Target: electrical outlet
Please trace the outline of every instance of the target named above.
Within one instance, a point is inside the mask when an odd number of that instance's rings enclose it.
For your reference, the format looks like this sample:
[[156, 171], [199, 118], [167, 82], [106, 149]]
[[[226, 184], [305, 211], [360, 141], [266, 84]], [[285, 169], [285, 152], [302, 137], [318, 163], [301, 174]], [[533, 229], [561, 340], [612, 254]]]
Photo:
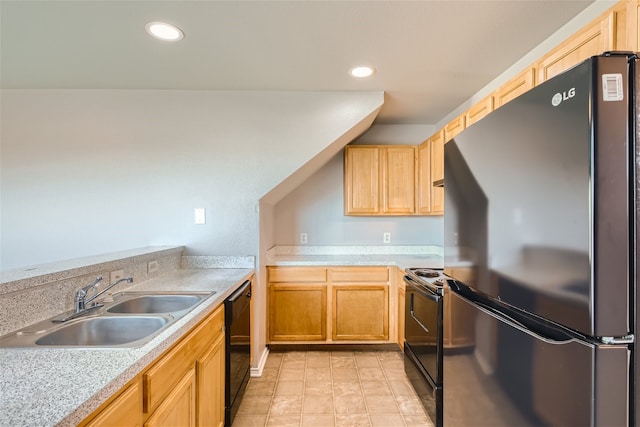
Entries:
[[306, 244], [308, 241], [307, 237], [307, 233], [300, 233], [300, 243], [302, 244]]
[[158, 261], [156, 260], [152, 261], [149, 261], [148, 264], [148, 273], [153, 273], [157, 271], [158, 269]]
[[391, 241], [391, 234], [388, 232], [384, 232], [383, 235], [383, 243], [390, 243]]
[[124, 278], [124, 272], [121, 268], [120, 270], [118, 270], [110, 272], [110, 283], [113, 283], [120, 279]]

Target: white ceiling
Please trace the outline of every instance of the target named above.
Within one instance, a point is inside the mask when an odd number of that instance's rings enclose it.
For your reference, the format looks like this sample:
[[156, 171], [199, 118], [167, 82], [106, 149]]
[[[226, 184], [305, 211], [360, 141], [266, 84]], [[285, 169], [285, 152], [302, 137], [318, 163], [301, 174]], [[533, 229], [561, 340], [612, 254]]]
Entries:
[[[1, 82], [3, 88], [63, 88], [136, 89], [346, 91], [381, 90], [385, 91], [385, 103], [376, 123], [393, 124], [432, 124], [438, 122], [589, 5], [594, 0], [412, 1], [117, 1], [2, 0], [0, 4], [1, 26]], [[179, 26], [185, 33], [185, 39], [177, 43], [160, 42], [146, 35], [144, 25], [150, 21], [166, 21]], [[370, 64], [378, 70], [369, 80], [355, 80], [347, 74], [348, 69], [357, 64]]]

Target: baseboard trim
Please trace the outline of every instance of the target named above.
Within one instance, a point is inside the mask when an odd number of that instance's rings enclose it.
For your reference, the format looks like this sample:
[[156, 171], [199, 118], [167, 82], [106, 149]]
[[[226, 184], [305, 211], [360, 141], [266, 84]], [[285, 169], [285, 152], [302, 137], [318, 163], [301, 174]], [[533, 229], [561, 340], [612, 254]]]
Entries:
[[251, 377], [261, 377], [264, 368], [269, 354], [269, 348], [265, 346], [261, 356], [257, 367], [251, 367], [250, 374]]
[[402, 350], [397, 343], [371, 344], [354, 344], [350, 343], [346, 344], [329, 343], [317, 344], [277, 344], [271, 343], [269, 345], [270, 351], [274, 352], [289, 351], [402, 351]]

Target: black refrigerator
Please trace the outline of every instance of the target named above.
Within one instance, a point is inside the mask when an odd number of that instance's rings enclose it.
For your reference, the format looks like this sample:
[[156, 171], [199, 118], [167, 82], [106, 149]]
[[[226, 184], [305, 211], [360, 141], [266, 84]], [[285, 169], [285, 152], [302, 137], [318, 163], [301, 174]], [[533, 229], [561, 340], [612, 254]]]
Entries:
[[445, 144], [445, 263], [452, 306], [472, 308], [451, 316], [460, 328], [475, 328], [474, 338], [467, 346], [444, 352], [443, 373], [443, 412], [445, 427], [472, 426], [602, 426], [613, 427], [638, 425], [638, 353], [634, 336], [638, 323], [637, 264], [640, 152], [636, 143], [638, 131], [636, 56], [632, 53], [612, 52], [591, 58], [541, 84], [483, 118]]

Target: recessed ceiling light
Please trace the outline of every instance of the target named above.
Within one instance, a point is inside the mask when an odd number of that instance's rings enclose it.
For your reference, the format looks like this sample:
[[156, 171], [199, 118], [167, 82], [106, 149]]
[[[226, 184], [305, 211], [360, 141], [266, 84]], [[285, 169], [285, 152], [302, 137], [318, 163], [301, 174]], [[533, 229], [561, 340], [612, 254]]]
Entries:
[[168, 41], [178, 41], [184, 38], [184, 33], [177, 27], [173, 25], [167, 23], [159, 22], [150, 22], [145, 25], [146, 31], [152, 36], [158, 39]]
[[352, 68], [350, 72], [352, 76], [359, 78], [363, 78], [371, 76], [375, 71], [375, 69], [371, 67], [367, 66], [357, 66], [359, 67]]

